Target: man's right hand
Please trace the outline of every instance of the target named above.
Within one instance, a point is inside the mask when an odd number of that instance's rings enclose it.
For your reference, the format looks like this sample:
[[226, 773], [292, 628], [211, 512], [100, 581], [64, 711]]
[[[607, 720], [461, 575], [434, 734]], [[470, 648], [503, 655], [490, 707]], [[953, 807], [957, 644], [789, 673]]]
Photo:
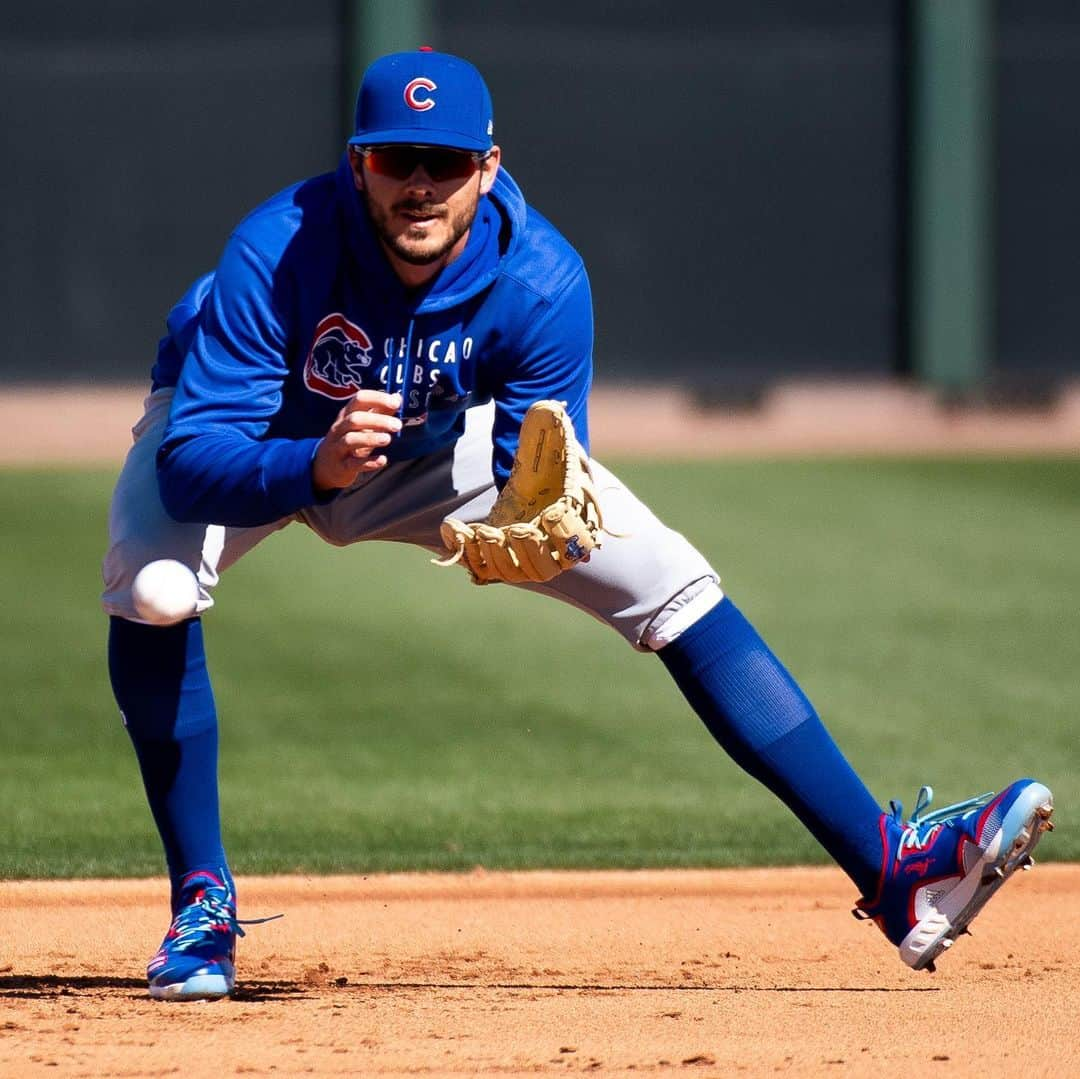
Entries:
[[343, 407], [316, 452], [312, 467], [313, 486], [318, 494], [326, 494], [333, 490], [349, 486], [359, 475], [378, 471], [387, 464], [387, 457], [379, 451], [391, 442], [394, 435], [401, 430], [402, 424], [397, 415], [401, 402], [401, 395], [372, 390], [359, 390]]

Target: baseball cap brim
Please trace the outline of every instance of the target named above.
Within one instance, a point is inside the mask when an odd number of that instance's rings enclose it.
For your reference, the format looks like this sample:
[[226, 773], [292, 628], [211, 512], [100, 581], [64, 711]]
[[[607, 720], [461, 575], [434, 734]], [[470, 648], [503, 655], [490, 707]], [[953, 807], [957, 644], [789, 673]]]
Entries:
[[348, 145], [361, 146], [393, 145], [397, 144], [435, 146], [477, 152], [487, 152], [491, 147], [491, 141], [478, 139], [459, 132], [434, 130], [430, 128], [395, 128], [373, 131], [365, 131], [362, 136], [354, 136], [348, 140]]

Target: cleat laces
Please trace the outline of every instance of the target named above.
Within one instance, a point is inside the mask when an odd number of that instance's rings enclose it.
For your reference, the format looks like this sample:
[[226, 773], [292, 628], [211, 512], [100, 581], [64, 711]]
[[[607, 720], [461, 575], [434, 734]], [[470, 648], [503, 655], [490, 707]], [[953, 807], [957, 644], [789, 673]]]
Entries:
[[168, 945], [170, 950], [183, 952], [207, 943], [214, 933], [229, 932], [241, 937], [245, 936], [244, 925], [262, 924], [284, 916], [279, 914], [263, 918], [238, 920], [230, 903], [225, 900], [227, 893], [222, 888], [207, 888], [196, 900], [182, 908], [175, 917], [168, 936]]
[[909, 820], [904, 823], [902, 806], [899, 802], [890, 801], [891, 816], [895, 823], [903, 829], [897, 849], [898, 860], [906, 850], [922, 849], [931, 838], [936, 827], [949, 823], [953, 819], [988, 804], [994, 796], [994, 792], [987, 792], [929, 813], [925, 812], [932, 802], [933, 792], [931, 786], [922, 786], [919, 792], [914, 810]]

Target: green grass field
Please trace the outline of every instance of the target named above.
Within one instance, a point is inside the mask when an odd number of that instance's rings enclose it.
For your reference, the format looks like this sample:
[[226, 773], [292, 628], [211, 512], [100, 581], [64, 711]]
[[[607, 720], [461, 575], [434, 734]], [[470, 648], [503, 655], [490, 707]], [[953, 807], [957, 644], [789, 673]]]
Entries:
[[[240, 872], [555, 866], [712, 866], [822, 862], [824, 857], [785, 808], [729, 762], [682, 701], [657, 660], [636, 654], [600, 624], [539, 597], [468, 585], [463, 573], [435, 570], [422, 552], [382, 544], [330, 550], [297, 525], [267, 542], [225, 577], [206, 630], [222, 719], [222, 773], [226, 842]], [[1060, 827], [1039, 850], [1048, 859], [1080, 858], [1080, 833], [1068, 826], [1080, 792], [1080, 611], [1080, 460], [629, 463], [618, 471], [667, 521], [690, 536], [723, 573], [726, 588], [792, 670], [877, 798], [912, 804], [920, 783], [933, 784], [938, 806], [1034, 773], [1055, 789]], [[161, 859], [129, 746], [109, 691], [104, 661], [105, 621], [97, 602], [111, 473], [0, 471], [0, 528], [4, 540], [0, 731], [0, 877], [160, 874]]]

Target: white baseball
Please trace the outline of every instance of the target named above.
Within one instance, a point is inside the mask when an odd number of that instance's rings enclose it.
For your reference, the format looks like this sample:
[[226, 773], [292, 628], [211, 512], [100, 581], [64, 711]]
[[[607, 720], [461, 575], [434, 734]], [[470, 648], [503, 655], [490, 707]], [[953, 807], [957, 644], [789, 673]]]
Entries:
[[140, 570], [132, 583], [132, 598], [136, 610], [142, 620], [155, 625], [167, 625], [176, 623], [194, 615], [199, 597], [199, 588], [196, 576], [187, 566], [175, 560], [163, 559], [149, 563]]

